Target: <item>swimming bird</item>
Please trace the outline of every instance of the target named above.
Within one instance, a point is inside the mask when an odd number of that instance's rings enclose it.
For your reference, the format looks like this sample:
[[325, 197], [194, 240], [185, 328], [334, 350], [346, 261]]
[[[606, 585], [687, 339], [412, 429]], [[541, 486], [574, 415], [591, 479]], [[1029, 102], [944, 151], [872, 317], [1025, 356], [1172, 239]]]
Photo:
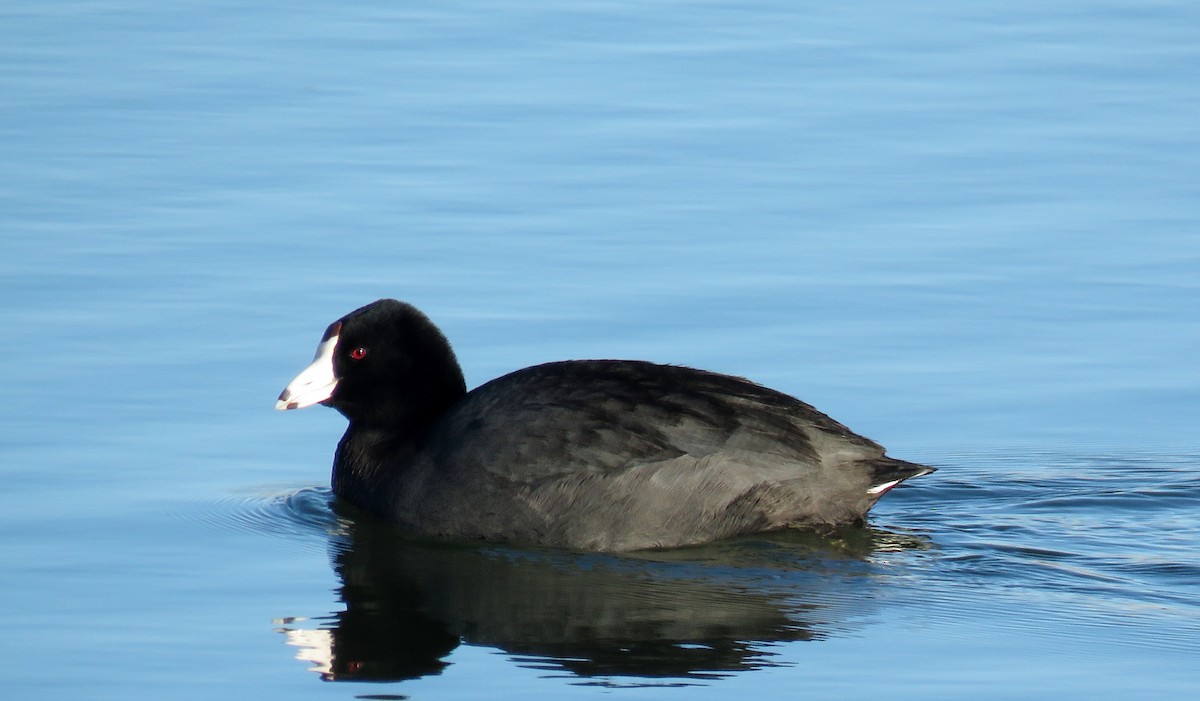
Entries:
[[861, 521], [881, 496], [904, 480], [934, 472], [934, 468], [885, 456], [883, 448], [794, 397], [738, 377], [684, 367], [632, 360], [574, 360], [548, 363], [517, 370], [469, 391], [449, 341], [428, 317], [410, 304], [385, 298], [351, 312], [327, 327], [313, 360], [282, 392], [275, 407], [284, 411], [321, 404], [335, 408], [350, 421], [333, 457], [332, 488], [336, 496], [419, 537], [476, 539], [597, 551], [625, 551], [693, 545], [736, 536], [796, 527], [832, 527]]

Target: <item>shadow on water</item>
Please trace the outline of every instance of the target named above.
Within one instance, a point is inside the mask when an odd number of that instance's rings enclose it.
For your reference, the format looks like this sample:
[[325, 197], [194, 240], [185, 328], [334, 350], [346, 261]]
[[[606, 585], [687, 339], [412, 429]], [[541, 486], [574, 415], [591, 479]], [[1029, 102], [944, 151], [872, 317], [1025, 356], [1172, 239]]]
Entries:
[[[846, 529], [835, 534], [788, 533], [682, 550], [615, 555], [485, 545], [414, 542], [379, 523], [330, 513], [327, 528], [341, 610], [313, 621], [295, 618], [280, 620], [280, 632], [324, 680], [395, 681], [437, 674], [447, 665], [445, 658], [461, 644], [500, 649], [521, 666], [580, 678], [580, 683], [602, 683], [613, 677], [635, 678], [647, 683], [691, 683], [778, 664], [771, 648], [778, 643], [825, 638], [852, 630], [871, 614], [878, 570], [867, 558], [874, 552], [928, 547], [922, 538], [866, 528]], [[306, 489], [308, 497], [280, 502], [300, 525], [313, 526], [314, 501], [329, 494]]]

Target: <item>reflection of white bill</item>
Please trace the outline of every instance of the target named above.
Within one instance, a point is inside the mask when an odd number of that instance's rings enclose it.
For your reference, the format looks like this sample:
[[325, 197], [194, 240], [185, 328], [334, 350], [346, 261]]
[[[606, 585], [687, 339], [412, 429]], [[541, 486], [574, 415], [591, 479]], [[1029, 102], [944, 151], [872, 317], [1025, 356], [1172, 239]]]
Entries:
[[313, 664], [308, 670], [320, 674], [326, 678], [331, 678], [333, 674], [333, 636], [330, 630], [322, 629], [295, 629], [283, 628], [279, 631], [284, 633], [286, 644], [300, 648], [295, 655], [296, 659]]

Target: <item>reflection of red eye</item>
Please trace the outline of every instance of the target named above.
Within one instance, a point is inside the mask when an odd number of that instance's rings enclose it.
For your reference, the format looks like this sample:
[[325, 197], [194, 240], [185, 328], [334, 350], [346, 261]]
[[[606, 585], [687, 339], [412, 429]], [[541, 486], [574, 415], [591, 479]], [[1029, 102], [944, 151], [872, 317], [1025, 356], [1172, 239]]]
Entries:
[[350, 358], [354, 360], [361, 360], [366, 356], [367, 352], [366, 348], [362, 347], [357, 347], [350, 352]]

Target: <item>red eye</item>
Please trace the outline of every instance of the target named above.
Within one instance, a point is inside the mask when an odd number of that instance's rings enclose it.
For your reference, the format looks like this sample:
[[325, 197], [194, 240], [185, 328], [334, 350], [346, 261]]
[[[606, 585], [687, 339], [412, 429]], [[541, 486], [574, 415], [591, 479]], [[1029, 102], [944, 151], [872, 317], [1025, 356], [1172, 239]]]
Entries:
[[367, 354], [367, 349], [364, 347], [357, 347], [352, 350], [349, 355], [351, 359], [356, 360], [360, 360], [364, 358]]

